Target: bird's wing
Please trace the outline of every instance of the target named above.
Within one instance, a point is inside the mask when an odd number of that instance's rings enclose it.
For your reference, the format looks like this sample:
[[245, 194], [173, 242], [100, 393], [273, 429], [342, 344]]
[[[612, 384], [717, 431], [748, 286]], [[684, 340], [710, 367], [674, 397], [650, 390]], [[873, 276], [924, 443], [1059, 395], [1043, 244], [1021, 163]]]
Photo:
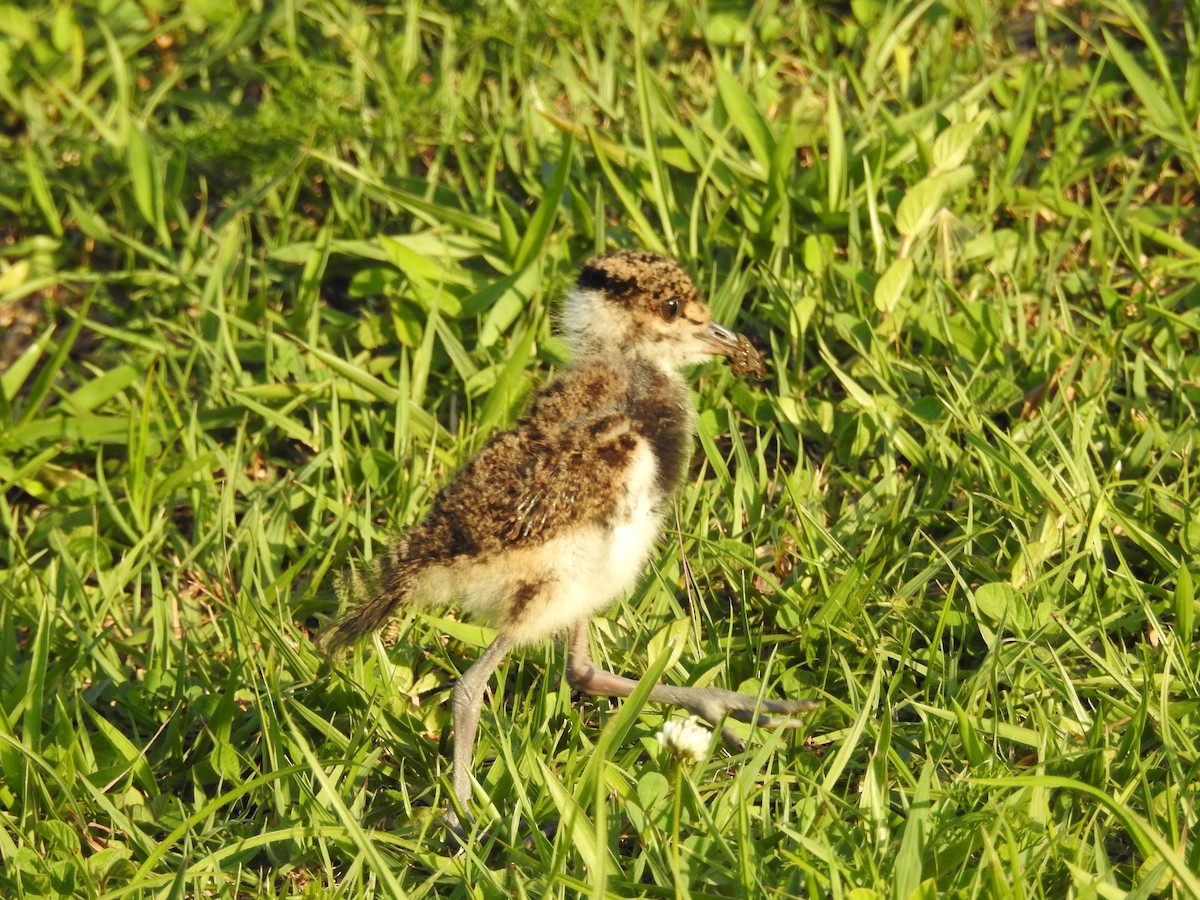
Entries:
[[624, 412], [610, 411], [562, 422], [550, 431], [528, 420], [512, 430], [495, 435], [440, 493], [428, 518], [407, 536], [410, 554], [416, 558], [455, 558], [538, 544], [565, 528], [608, 519], [624, 499], [621, 487], [638, 451], [639, 439], [632, 430], [629, 417]]
[[585, 366], [568, 372], [543, 387], [536, 393], [517, 426], [545, 432], [552, 432], [578, 424], [585, 427], [588, 420], [617, 411], [622, 407], [628, 388], [628, 371]]

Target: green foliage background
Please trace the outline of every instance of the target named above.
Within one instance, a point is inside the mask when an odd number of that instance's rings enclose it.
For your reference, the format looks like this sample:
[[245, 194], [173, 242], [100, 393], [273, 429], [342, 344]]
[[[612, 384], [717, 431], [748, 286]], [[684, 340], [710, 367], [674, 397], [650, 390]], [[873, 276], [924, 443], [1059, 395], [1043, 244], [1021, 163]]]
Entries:
[[[1200, 16], [1194, 3], [1077, 2], [617, 3], [397, 3], [84, 0], [0, 8], [0, 895], [8, 897], [557, 896], [1199, 896], [1196, 577], [1200, 530], [1196, 405], [1200, 397], [1200, 217]], [[676, 523], [643, 586], [595, 626], [597, 653], [617, 670], [823, 700], [804, 733], [754, 734], [746, 751], [678, 769], [652, 738], [669, 710], [573, 699], [558, 683], [561, 649], [517, 655], [501, 669], [478, 745], [480, 839], [459, 857], [444, 852], [437, 816], [447, 797], [445, 688], [489, 639], [486, 629], [447, 614], [407, 616], [390, 637], [334, 668], [313, 649], [312, 631], [336, 610], [335, 574], [421, 514], [438, 486], [567, 354], [552, 334], [555, 304], [588, 254], [616, 246], [648, 246], [686, 261], [723, 322], [750, 333], [771, 359], [766, 383], [740, 382], [718, 364], [697, 373], [701, 436]]]

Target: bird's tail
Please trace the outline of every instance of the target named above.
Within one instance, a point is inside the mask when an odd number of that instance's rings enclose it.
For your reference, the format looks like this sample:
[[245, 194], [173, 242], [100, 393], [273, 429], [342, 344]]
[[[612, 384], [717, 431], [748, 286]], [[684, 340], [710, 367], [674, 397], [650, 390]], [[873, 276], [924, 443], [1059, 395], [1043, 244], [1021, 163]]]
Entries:
[[420, 565], [406, 558], [406, 548], [403, 542], [397, 542], [387, 553], [364, 566], [353, 568], [338, 575], [335, 589], [339, 600], [355, 603], [347, 613], [324, 628], [317, 639], [317, 645], [326, 654], [335, 655], [372, 633], [383, 628], [410, 596], [413, 579]]

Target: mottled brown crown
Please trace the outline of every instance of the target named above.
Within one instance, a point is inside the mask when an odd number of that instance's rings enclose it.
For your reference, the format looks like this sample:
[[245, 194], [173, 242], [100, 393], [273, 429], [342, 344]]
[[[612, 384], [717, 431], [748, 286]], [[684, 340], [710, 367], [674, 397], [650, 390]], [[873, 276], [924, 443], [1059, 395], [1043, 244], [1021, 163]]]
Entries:
[[682, 304], [700, 299], [691, 277], [676, 261], [660, 254], [642, 250], [621, 250], [594, 257], [583, 266], [577, 284], [580, 289], [598, 291], [610, 299], [626, 305], [636, 302], [646, 305], [653, 305], [674, 296]]

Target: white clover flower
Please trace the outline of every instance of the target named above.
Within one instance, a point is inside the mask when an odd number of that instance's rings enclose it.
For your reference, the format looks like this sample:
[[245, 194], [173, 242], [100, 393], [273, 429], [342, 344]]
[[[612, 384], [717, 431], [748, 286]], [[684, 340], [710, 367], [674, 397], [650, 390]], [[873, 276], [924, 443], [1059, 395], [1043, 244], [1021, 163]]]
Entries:
[[693, 715], [684, 720], [673, 720], [665, 722], [661, 730], [657, 733], [656, 737], [660, 744], [679, 760], [689, 758], [695, 761], [701, 761], [707, 753], [712, 732], [699, 723], [698, 717]]

